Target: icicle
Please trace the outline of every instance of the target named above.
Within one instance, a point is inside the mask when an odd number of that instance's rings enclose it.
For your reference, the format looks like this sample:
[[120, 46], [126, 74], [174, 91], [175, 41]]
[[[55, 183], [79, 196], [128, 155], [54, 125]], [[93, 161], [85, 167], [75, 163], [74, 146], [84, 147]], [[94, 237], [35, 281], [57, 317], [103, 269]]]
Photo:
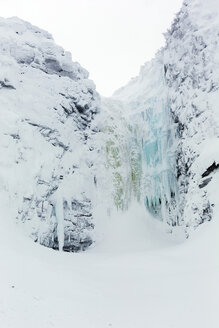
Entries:
[[56, 196], [56, 216], [58, 223], [57, 230], [59, 246], [59, 251], [62, 251], [64, 246], [64, 221], [63, 204], [63, 198], [59, 191], [57, 191]]

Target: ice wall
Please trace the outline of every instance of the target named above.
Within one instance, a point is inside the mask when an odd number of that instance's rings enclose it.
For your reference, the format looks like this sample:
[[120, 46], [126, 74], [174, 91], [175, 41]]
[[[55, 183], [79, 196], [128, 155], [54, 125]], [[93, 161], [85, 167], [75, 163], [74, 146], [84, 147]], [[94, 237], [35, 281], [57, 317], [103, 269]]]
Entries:
[[127, 98], [124, 94], [124, 90], [119, 90], [115, 95], [115, 99], [120, 98], [123, 93], [123, 101], [128, 109], [128, 113], [124, 114], [132, 129], [131, 145], [138, 151], [139, 168], [141, 166], [141, 176], [140, 183], [138, 187], [139, 194], [139, 198], [149, 211], [156, 217], [166, 221], [172, 225], [176, 225], [178, 219], [177, 215], [178, 191], [176, 165], [176, 154], [175, 149], [177, 133], [176, 126], [170, 114], [170, 108], [167, 97], [161, 61], [157, 60], [141, 70], [140, 80], [143, 84], [144, 92], [139, 85], [139, 80], [133, 80], [130, 87], [135, 90], [129, 103], [126, 99], [131, 96], [129, 86], [127, 92]]
[[174, 145], [176, 134], [175, 127], [172, 123], [169, 114], [168, 102], [163, 99], [156, 98], [151, 100], [144, 112], [141, 113], [143, 124], [145, 123], [149, 132], [142, 139], [143, 147], [142, 165], [144, 169], [142, 179], [142, 198], [143, 196], [145, 206], [156, 216], [161, 219], [176, 225], [177, 215], [178, 188], [176, 179], [175, 158], [175, 152]]
[[142, 144], [142, 164], [141, 197], [147, 207], [155, 216], [167, 221], [171, 225], [183, 225], [186, 231], [212, 218], [216, 203], [210, 191], [218, 171], [218, 148], [219, 126], [218, 117], [219, 81], [218, 33], [219, 27], [219, 9], [217, 1], [211, 0], [207, 3], [203, 0], [184, 1], [184, 2], [171, 27], [165, 35], [166, 41], [165, 47], [158, 52], [153, 60], [142, 67], [139, 75], [115, 93], [113, 99], [124, 103], [129, 112], [124, 114], [134, 129], [139, 131], [138, 144]]

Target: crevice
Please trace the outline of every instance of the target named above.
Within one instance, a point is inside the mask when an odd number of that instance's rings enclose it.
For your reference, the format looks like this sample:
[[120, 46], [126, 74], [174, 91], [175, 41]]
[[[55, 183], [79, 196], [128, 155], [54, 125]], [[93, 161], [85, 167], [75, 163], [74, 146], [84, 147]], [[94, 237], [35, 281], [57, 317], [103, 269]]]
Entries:
[[207, 168], [207, 170], [202, 174], [202, 178], [205, 177], [206, 177], [212, 173], [214, 171], [218, 169], [219, 169], [219, 164], [216, 164], [216, 162], [213, 162], [213, 164]]

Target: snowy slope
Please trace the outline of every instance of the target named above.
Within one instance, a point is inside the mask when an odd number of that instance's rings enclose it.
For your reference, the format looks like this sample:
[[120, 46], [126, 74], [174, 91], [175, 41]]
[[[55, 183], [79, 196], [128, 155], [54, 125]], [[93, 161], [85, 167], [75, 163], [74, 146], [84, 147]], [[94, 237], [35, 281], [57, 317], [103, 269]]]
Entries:
[[[185, 243], [179, 243], [166, 234], [163, 224], [149, 217], [145, 217], [145, 211], [135, 205], [128, 214], [121, 216], [113, 216], [111, 220], [102, 217], [108, 227], [104, 240], [88, 251], [76, 254], [60, 253], [33, 243], [29, 238], [24, 238], [20, 230], [14, 225], [7, 225], [2, 216], [0, 220], [0, 270], [1, 274], [0, 285], [0, 326], [6, 328], [12, 327], [23, 328], [47, 328], [52, 327], [56, 328], [76, 326], [82, 328], [143, 328], [147, 327], [160, 328], [183, 328], [206, 327], [217, 328], [219, 324], [218, 309], [219, 282], [218, 241], [218, 224], [212, 221], [205, 224]], [[8, 231], [11, 231], [10, 238], [10, 244], [8, 240]], [[140, 223], [136, 226], [136, 214]]]
[[92, 136], [95, 132], [95, 128], [92, 124], [94, 116], [99, 110], [99, 97], [96, 92], [93, 82], [87, 79], [88, 73], [77, 63], [72, 62], [70, 54], [55, 44], [50, 34], [16, 18], [0, 19], [0, 100], [1, 104], [0, 119], [0, 197], [6, 201], [0, 203], [2, 213], [4, 205], [8, 210], [8, 216], [4, 219], [17, 218], [17, 222], [22, 222], [33, 239], [46, 246], [57, 249], [76, 250], [85, 248], [93, 242], [89, 231], [93, 229], [92, 216], [92, 191], [94, 175], [92, 164], [95, 151], [92, 140]]

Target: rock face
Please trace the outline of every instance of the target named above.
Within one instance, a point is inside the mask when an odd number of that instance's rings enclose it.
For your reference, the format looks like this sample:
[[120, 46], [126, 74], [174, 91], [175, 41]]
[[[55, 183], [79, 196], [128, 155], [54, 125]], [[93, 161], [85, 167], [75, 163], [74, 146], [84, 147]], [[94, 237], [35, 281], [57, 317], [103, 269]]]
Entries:
[[166, 34], [166, 46], [157, 53], [155, 59], [143, 66], [138, 77], [130, 81], [128, 85], [117, 91], [114, 96], [114, 101], [118, 100], [123, 103], [123, 107], [128, 109], [128, 115], [124, 114], [134, 131], [138, 130], [138, 144], [142, 144], [141, 155], [142, 161], [141, 198], [145, 203], [146, 207], [156, 216], [166, 221], [171, 225], [185, 225], [186, 230], [212, 218], [213, 209], [218, 201], [212, 195], [213, 187], [218, 178], [219, 148], [219, 114], [218, 110], [219, 96], [219, 28], [218, 1], [211, 0], [207, 3], [203, 0], [194, 0], [192, 1], [184, 1], [182, 8], [176, 17], [170, 29]]
[[28, 23], [16, 18], [10, 19], [0, 19], [0, 96], [1, 108], [0, 122], [1, 126], [0, 133], [0, 191], [1, 199], [5, 199], [5, 206], [13, 217], [17, 217], [18, 222], [23, 222], [29, 233], [36, 241], [51, 248], [72, 251], [84, 249], [92, 243], [91, 231], [93, 227], [92, 216], [92, 191], [94, 177], [93, 160], [96, 152], [93, 141], [96, 129], [92, 121], [99, 110], [99, 97], [96, 91], [93, 82], [88, 79], [88, 73], [77, 63], [72, 62], [70, 54], [55, 44], [50, 34]]
[[[179, 211], [180, 215], [187, 226], [193, 225], [196, 226], [205, 221], [211, 219], [215, 201], [211, 200], [209, 192], [211, 188], [211, 183], [208, 185], [209, 180], [203, 179], [207, 171], [212, 178], [216, 172], [214, 165], [219, 162], [219, 138], [219, 114], [218, 110], [219, 92], [219, 60], [218, 56], [219, 46], [219, 36], [218, 38], [219, 24], [218, 5], [217, 1], [212, 0], [207, 4], [203, 1], [185, 1], [182, 9], [177, 16], [166, 36], [167, 42], [164, 52], [164, 71], [165, 81], [169, 91], [170, 107], [171, 114], [174, 121], [177, 125], [177, 132], [178, 140], [176, 154], [176, 160], [178, 187], [180, 196], [179, 203]], [[212, 166], [212, 170], [208, 169]]]

